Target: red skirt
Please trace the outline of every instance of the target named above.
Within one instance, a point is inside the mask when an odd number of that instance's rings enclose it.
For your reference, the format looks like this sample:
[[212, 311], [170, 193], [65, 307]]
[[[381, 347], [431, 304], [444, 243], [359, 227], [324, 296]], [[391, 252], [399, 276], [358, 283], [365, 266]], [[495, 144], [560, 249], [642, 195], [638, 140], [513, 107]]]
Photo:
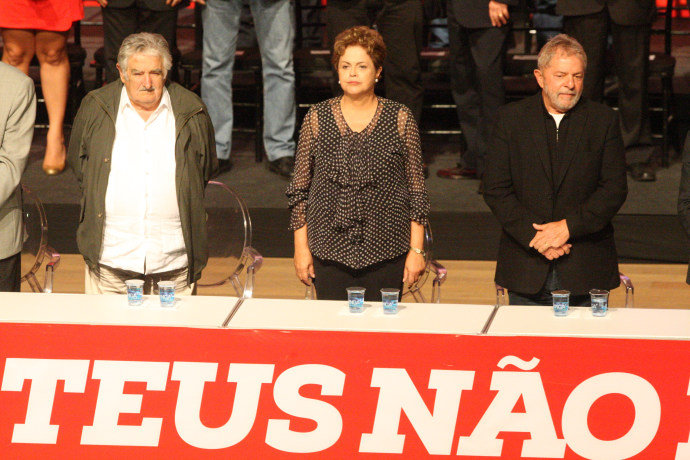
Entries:
[[74, 21], [80, 20], [84, 17], [83, 0], [0, 0], [0, 28], [40, 30], [63, 32], [70, 29]]

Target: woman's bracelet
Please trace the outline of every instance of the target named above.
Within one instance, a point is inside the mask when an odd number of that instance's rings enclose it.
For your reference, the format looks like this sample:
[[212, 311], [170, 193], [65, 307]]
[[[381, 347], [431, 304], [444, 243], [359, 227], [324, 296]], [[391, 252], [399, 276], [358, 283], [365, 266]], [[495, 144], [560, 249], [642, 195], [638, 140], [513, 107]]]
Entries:
[[422, 255], [422, 257], [426, 257], [426, 253], [424, 250], [414, 247], [410, 246], [410, 251], [412, 251], [418, 254]]

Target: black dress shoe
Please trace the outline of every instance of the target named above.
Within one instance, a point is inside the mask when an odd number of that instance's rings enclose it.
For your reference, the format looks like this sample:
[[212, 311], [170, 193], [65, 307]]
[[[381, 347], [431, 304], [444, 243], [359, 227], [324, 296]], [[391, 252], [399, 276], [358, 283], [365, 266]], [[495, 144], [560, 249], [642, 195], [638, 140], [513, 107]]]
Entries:
[[268, 162], [268, 170], [285, 178], [291, 178], [293, 174], [294, 164], [294, 157], [282, 157], [275, 160]]
[[218, 162], [219, 167], [217, 173], [218, 175], [229, 171], [232, 169], [232, 161], [229, 159], [219, 159]]
[[643, 182], [651, 182], [656, 180], [655, 170], [650, 164], [646, 163], [635, 163], [629, 166], [631, 178], [636, 181]]

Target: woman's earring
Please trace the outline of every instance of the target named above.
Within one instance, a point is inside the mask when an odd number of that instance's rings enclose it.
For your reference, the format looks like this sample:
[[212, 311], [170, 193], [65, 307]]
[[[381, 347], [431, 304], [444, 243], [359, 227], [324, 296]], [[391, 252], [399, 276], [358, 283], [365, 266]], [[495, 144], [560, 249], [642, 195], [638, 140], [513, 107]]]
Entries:
[[380, 80], [377, 78], [375, 78], [375, 82], [378, 82]]
[[342, 81], [338, 80], [338, 84], [341, 84], [341, 82]]

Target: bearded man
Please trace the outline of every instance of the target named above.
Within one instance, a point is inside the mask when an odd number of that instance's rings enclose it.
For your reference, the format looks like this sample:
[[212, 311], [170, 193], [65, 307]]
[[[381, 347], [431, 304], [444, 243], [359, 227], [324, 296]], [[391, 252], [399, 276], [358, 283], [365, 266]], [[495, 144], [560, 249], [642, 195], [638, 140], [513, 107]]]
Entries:
[[588, 291], [593, 288], [612, 289], [620, 284], [612, 220], [627, 197], [626, 166], [618, 116], [613, 110], [599, 103], [581, 98], [587, 58], [582, 47], [574, 38], [561, 34], [549, 41], [540, 52], [535, 76], [542, 90], [539, 94], [501, 108], [492, 138], [484, 181], [484, 199], [503, 227], [494, 281], [509, 290], [510, 303], [522, 305], [551, 305], [551, 290], [564, 289], [571, 291], [571, 305], [589, 305]]

